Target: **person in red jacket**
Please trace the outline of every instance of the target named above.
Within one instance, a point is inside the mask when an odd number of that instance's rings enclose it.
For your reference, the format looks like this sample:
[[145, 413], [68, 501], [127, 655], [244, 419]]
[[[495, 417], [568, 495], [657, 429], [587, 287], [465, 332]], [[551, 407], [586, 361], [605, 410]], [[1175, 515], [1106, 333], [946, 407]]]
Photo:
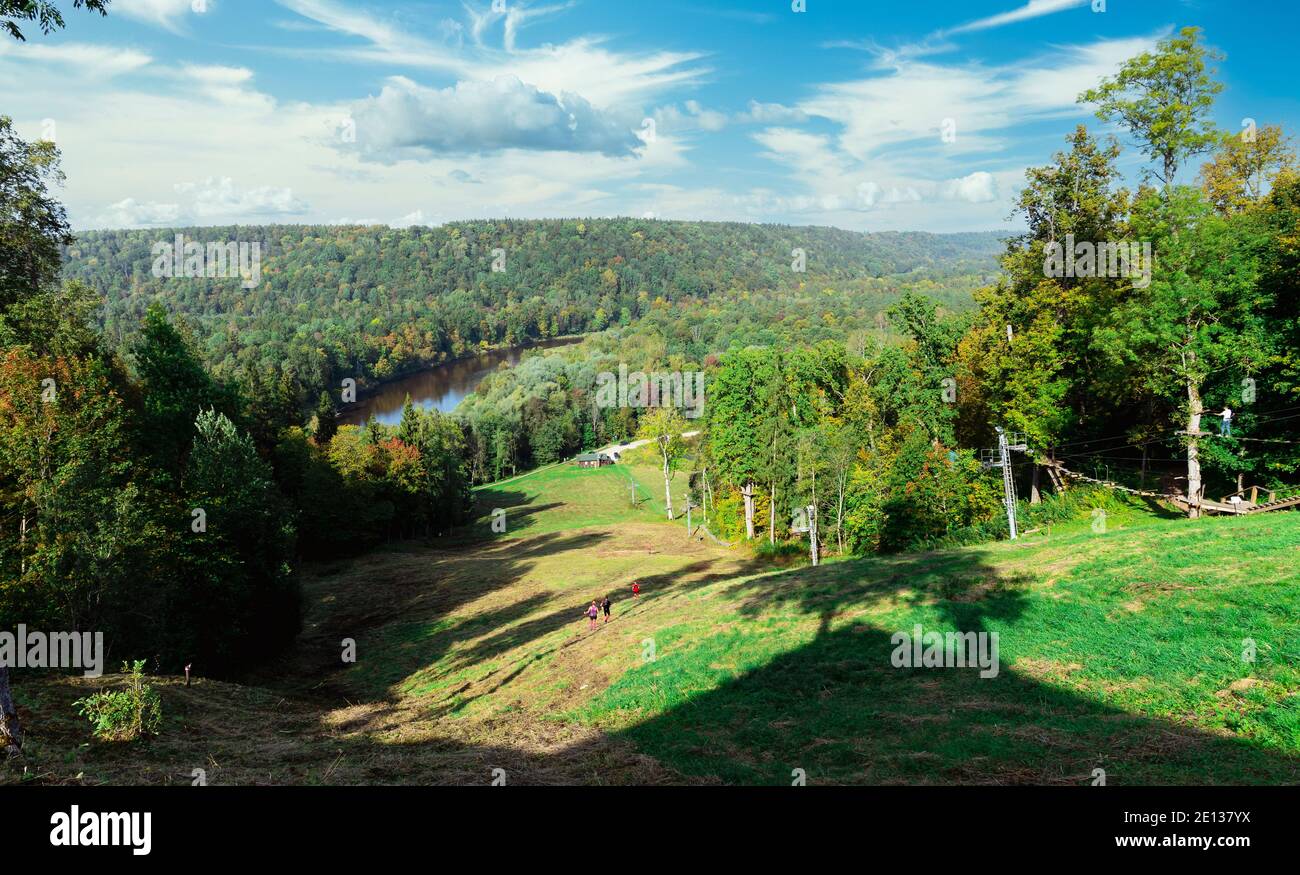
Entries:
[[632, 586], [632, 592], [634, 597], [638, 597], [640, 590], [640, 586], [638, 582], [634, 582]]

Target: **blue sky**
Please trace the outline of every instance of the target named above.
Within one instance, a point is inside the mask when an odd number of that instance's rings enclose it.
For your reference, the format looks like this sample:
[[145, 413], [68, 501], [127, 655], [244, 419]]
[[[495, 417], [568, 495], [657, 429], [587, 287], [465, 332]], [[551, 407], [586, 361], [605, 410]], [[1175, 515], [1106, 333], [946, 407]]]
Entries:
[[[1216, 121], [1234, 131], [1246, 117], [1300, 131], [1300, 100], [1292, 41], [1300, 19], [1294, 0], [1231, 3], [1179, 0], [807, 0], [802, 13], [788, 0], [533, 0], [366, 2], [359, 0], [113, 0], [107, 20], [69, 9], [65, 31], [0, 45], [0, 107], [27, 137], [52, 136], [63, 151], [68, 181], [63, 195], [76, 228], [283, 222], [430, 224], [464, 218], [622, 215], [831, 225], [858, 230], [1003, 230], [1026, 167], [1045, 163], [1078, 121], [1102, 129], [1075, 97], [1127, 58], [1182, 26], [1198, 25], [1224, 55]], [[1123, 166], [1136, 178], [1141, 156], [1128, 147]]]

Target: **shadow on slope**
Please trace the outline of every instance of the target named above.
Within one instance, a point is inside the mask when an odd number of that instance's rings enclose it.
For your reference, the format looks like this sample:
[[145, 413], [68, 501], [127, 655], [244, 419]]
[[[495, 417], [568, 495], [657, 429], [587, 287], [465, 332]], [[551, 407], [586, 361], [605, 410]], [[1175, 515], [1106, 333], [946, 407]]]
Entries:
[[[1005, 577], [969, 552], [875, 560], [868, 568], [882, 574], [863, 577], [864, 563], [852, 562], [761, 577], [738, 584], [731, 592], [742, 599], [741, 612], [757, 619], [778, 610], [816, 617], [817, 631], [810, 641], [769, 658], [763, 639], [773, 634], [757, 624], [746, 635], [719, 635], [662, 655], [656, 664], [632, 670], [606, 691], [605, 713], [632, 715], [668, 685], [695, 682], [719, 661], [745, 662], [748, 649], [759, 662], [731, 680], [716, 671], [703, 690], [686, 692], [671, 709], [613, 732], [667, 767], [687, 775], [739, 784], [790, 784], [795, 769], [803, 769], [809, 783], [896, 783], [1091, 784], [1095, 768], [1105, 769], [1110, 783], [1293, 783], [1300, 779], [1300, 757], [1182, 724], [1125, 712], [1052, 684], [1008, 664], [1006, 650], [1015, 651], [1016, 622], [1026, 622], [1028, 576]], [[879, 614], [869, 621], [853, 616], [872, 608], [902, 613], [924, 606], [923, 631], [999, 632], [1001, 665], [996, 677], [982, 678], [978, 668], [893, 667], [894, 632], [912, 632], [913, 611], [902, 628], [881, 628]]]

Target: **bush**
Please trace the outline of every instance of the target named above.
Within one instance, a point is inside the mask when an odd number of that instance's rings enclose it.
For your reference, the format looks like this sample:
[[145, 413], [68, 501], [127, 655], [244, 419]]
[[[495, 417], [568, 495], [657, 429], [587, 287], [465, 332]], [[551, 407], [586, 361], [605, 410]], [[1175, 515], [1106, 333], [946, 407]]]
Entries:
[[764, 538], [754, 548], [754, 554], [756, 558], [762, 559], [781, 567], [789, 567], [800, 564], [811, 564], [810, 547], [806, 541], [789, 541], [781, 540], [771, 544]]
[[158, 693], [143, 680], [144, 660], [138, 660], [131, 666], [123, 664], [122, 671], [129, 674], [128, 687], [124, 690], [105, 690], [74, 702], [74, 707], [92, 723], [94, 736], [104, 741], [131, 741], [146, 735], [157, 736], [161, 726], [161, 701]]

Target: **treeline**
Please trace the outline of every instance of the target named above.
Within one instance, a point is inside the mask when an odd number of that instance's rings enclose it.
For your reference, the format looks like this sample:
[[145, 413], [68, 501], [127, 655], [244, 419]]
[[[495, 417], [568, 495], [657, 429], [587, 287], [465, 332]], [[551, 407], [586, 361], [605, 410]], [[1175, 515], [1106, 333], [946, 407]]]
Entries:
[[[149, 305], [158, 302], [193, 326], [201, 357], [217, 377], [291, 386], [302, 410], [315, 408], [323, 392], [337, 395], [341, 379], [384, 380], [494, 346], [626, 326], [650, 312], [657, 302], [709, 301], [720, 295], [805, 288], [911, 273], [920, 279], [991, 271], [1000, 240], [992, 234], [855, 233], [833, 229], [624, 219], [463, 221], [439, 227], [251, 226], [85, 232], [64, 246], [64, 279], [86, 282], [106, 299], [100, 318], [111, 349], [127, 349]], [[154, 276], [154, 244], [173, 243], [177, 233], [196, 243], [240, 241], [261, 246], [260, 284], [249, 290], [241, 278]]]

